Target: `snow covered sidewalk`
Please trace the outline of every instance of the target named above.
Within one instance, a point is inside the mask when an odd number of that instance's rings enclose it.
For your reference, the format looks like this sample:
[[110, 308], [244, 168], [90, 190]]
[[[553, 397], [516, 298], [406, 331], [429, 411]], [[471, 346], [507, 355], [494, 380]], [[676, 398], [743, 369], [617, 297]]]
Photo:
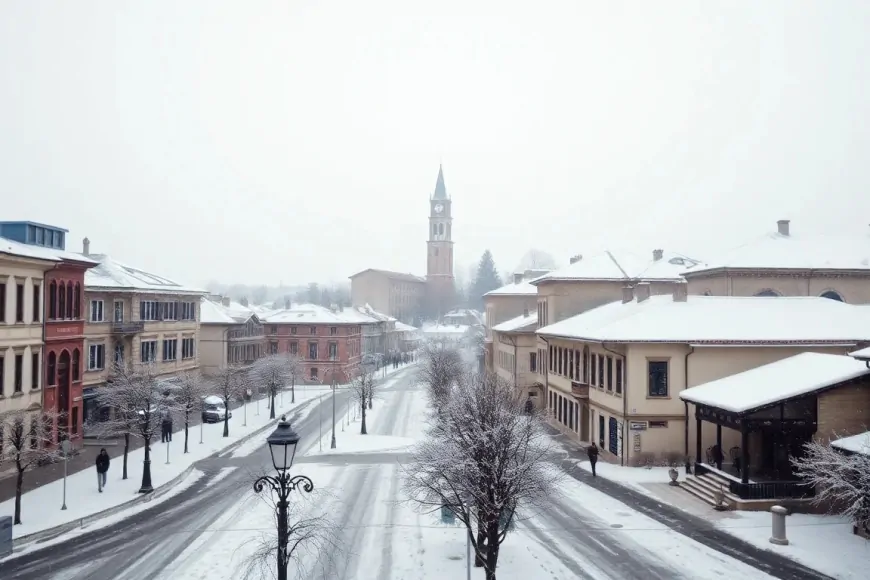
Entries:
[[[68, 476], [66, 482], [66, 510], [62, 510], [64, 481], [59, 479], [22, 495], [21, 524], [13, 527], [13, 538], [18, 538], [82, 519], [142, 497], [138, 493], [141, 483], [145, 447], [130, 451], [128, 458], [128, 480], [122, 480], [122, 456], [111, 460], [107, 484], [102, 493], [97, 490], [96, 469], [88, 469]], [[270, 420], [266, 400], [260, 400], [258, 416], [256, 400], [234, 410], [229, 423], [229, 437], [222, 437], [224, 423], [206, 424], [202, 426], [202, 443], [200, 443], [200, 426], [192, 428], [189, 434], [189, 453], [183, 454], [183, 431], [174, 433], [172, 443], [160, 443], [159, 438], [151, 444], [151, 476], [154, 489], [178, 478], [195, 463], [234, 444], [276, 421]], [[295, 406], [290, 404], [289, 392], [284, 394], [284, 406], [276, 405], [276, 415], [290, 412], [303, 403], [318, 397], [330, 388], [309, 386], [305, 390], [297, 389]], [[0, 503], [0, 516], [12, 516], [14, 512], [14, 498]]]

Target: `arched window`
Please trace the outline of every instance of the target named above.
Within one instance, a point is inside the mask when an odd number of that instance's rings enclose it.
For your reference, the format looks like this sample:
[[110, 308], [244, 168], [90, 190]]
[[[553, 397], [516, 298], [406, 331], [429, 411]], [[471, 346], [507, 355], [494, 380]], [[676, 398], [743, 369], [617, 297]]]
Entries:
[[756, 297], [780, 297], [780, 294], [774, 290], [770, 289], [765, 289], [753, 295]]
[[50, 352], [48, 357], [47, 370], [47, 384], [52, 385], [56, 384], [56, 356], [55, 352]]
[[74, 289], [73, 285], [71, 282], [67, 284], [67, 306], [65, 318], [69, 319], [73, 318]]
[[828, 290], [821, 294], [821, 297], [830, 299], [842, 302], [845, 302], [841, 295], [837, 292], [833, 290]]
[[438, 233], [439, 235], [443, 235], [444, 233], [444, 225], [443, 223], [439, 223], [438, 226]]
[[57, 319], [57, 283], [52, 280], [49, 285], [49, 312], [48, 319]]
[[61, 281], [58, 286], [58, 318], [61, 318], [65, 317], [66, 309], [66, 291], [65, 284]]
[[437, 224], [433, 223], [432, 226], [432, 234], [433, 236], [437, 235]]
[[79, 381], [80, 377], [80, 352], [77, 347], [73, 352], [72, 359], [72, 381]]
[[81, 299], [82, 301], [81, 292], [81, 286], [78, 282], [75, 284], [73, 318], [80, 319], [81, 317]]

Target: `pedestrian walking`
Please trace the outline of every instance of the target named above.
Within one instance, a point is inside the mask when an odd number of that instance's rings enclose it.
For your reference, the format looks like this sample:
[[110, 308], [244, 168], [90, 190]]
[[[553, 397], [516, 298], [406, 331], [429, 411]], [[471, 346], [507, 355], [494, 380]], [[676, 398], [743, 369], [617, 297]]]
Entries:
[[107, 474], [110, 463], [110, 459], [105, 448], [102, 448], [96, 459], [96, 466], [98, 478], [98, 490], [101, 494], [106, 485], [107, 479]]
[[164, 409], [161, 413], [161, 442], [163, 443], [171, 441], [172, 424], [172, 420], [171, 415], [168, 409]]
[[591, 466], [593, 477], [596, 477], [596, 466], [598, 458], [599, 450], [595, 443], [592, 442], [591, 446], [587, 448], [587, 453]]

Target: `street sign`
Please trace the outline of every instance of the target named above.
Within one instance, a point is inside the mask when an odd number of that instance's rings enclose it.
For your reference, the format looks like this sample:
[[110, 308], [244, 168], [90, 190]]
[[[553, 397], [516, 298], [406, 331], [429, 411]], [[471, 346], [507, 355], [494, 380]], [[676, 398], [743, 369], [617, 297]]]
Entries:
[[448, 505], [442, 505], [441, 508], [441, 522], [445, 524], [454, 524], [456, 517], [454, 512]]
[[4, 557], [11, 554], [13, 550], [12, 533], [13, 525], [13, 521], [12, 517], [6, 516], [0, 516], [0, 558]]
[[69, 454], [71, 445], [69, 440], [65, 439], [61, 442], [61, 448], [64, 455], [68, 455]]

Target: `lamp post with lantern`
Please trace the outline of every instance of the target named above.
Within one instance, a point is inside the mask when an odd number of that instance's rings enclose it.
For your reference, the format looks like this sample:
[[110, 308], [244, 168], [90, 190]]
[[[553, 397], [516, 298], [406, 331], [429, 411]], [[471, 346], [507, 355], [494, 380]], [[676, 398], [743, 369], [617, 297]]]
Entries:
[[260, 493], [268, 486], [278, 497], [277, 507], [278, 521], [278, 543], [277, 558], [278, 580], [287, 580], [287, 569], [289, 561], [289, 555], [287, 551], [288, 541], [288, 498], [290, 493], [300, 487], [307, 493], [311, 493], [314, 487], [312, 480], [306, 476], [302, 475], [291, 476], [288, 471], [292, 465], [300, 437], [292, 428], [283, 416], [275, 430], [267, 439], [273, 465], [277, 472], [277, 476], [265, 475], [260, 477], [255, 481], [253, 486], [256, 493]]

